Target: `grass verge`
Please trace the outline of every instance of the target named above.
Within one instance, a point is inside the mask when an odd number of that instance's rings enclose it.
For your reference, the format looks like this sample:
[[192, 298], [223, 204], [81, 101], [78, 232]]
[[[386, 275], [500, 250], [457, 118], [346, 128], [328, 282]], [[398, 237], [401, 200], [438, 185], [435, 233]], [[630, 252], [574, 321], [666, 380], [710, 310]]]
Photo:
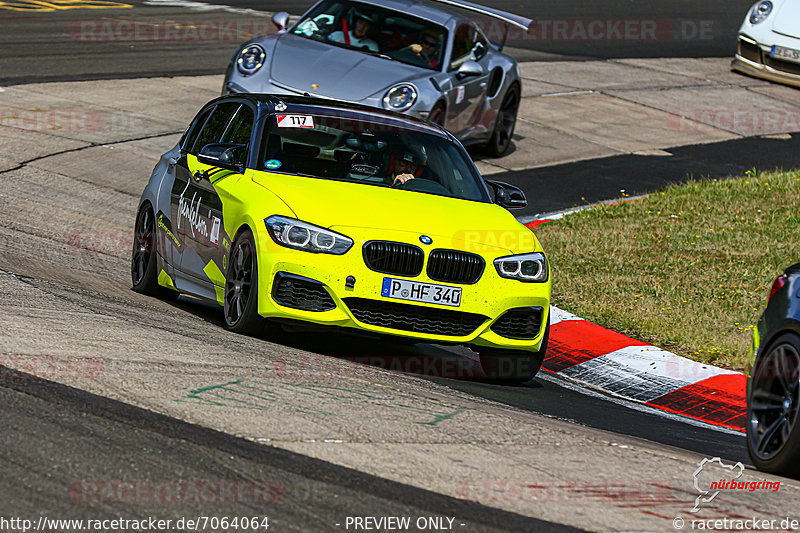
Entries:
[[719, 180], [705, 179], [671, 187], [642, 199], [585, 210], [542, 226], [535, 231], [548, 254], [553, 270], [553, 304], [594, 322], [699, 361], [739, 370], [745, 368], [754, 326], [764, 306], [773, 279], [800, 258], [800, 175], [798, 171], [763, 173], [749, 171], [744, 177]]

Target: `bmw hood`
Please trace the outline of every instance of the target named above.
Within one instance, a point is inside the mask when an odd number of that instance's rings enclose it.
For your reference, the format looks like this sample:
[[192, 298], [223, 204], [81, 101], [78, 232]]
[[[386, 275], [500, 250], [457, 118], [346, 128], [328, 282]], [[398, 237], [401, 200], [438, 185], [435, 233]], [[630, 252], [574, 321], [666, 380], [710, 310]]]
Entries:
[[356, 237], [348, 228], [366, 228], [408, 232], [415, 234], [409, 242], [415, 240], [421, 235], [439, 236], [474, 244], [478, 243], [505, 252], [517, 253], [521, 244], [529, 251], [536, 247], [532, 232], [523, 226], [506, 210], [494, 204], [470, 201], [384, 187], [262, 172], [254, 174], [253, 180], [271, 191], [284, 201], [295, 214], [297, 219]]
[[[277, 83], [302, 92], [308, 92], [315, 95], [353, 102], [358, 102], [387, 88], [397, 82], [419, 75], [421, 68], [386, 59], [289, 34], [278, 40], [273, 50], [270, 76]], [[318, 85], [318, 89], [312, 89], [312, 84]]]

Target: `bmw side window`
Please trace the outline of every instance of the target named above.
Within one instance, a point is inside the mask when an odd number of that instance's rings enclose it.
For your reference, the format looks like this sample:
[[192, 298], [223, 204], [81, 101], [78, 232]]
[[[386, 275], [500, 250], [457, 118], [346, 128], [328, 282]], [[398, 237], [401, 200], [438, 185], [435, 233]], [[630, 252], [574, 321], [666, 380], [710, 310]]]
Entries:
[[181, 142], [181, 147], [182, 151], [187, 152], [191, 150], [202, 128], [214, 107], [212, 106], [200, 112], [193, 122]]
[[235, 102], [226, 102], [217, 105], [203, 127], [190, 152], [194, 154], [198, 153], [202, 148], [208, 144], [220, 142], [222, 135], [236, 110], [239, 108], [240, 104]]
[[254, 119], [254, 114], [252, 110], [249, 106], [242, 104], [223, 136], [221, 142], [225, 143], [242, 144], [247, 145], [250, 141]]

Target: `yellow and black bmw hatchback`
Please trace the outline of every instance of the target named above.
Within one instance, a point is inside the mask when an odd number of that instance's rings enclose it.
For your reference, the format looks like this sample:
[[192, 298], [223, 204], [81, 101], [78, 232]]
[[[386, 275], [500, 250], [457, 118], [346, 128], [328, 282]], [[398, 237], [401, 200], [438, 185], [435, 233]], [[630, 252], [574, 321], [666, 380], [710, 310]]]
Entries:
[[311, 98], [247, 94], [216, 98], [201, 109], [178, 144], [161, 157], [142, 195], [137, 215], [131, 269], [134, 290], [166, 296], [184, 293], [216, 302], [223, 310], [226, 326], [236, 332], [255, 332], [280, 319], [350, 328], [432, 342], [464, 344], [475, 348], [489, 377], [513, 381], [530, 380], [540, 368], [548, 340], [551, 269], [538, 240], [507, 209], [526, 205], [522, 191], [507, 184], [483, 180], [460, 142], [440, 126], [390, 111]]

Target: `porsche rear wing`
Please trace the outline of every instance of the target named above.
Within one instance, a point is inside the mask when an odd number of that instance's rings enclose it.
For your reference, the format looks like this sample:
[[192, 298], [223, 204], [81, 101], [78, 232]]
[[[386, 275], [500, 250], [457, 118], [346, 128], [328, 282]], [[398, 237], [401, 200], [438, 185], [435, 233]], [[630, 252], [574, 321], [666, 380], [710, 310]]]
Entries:
[[430, 0], [432, 1], [448, 5], [470, 11], [499, 20], [505, 23], [505, 32], [502, 43], [498, 46], [502, 50], [505, 44], [507, 37], [509, 24], [515, 26], [526, 32], [530, 30], [536, 21], [521, 16], [509, 13], [496, 9], [479, 5], [463, 0]]

